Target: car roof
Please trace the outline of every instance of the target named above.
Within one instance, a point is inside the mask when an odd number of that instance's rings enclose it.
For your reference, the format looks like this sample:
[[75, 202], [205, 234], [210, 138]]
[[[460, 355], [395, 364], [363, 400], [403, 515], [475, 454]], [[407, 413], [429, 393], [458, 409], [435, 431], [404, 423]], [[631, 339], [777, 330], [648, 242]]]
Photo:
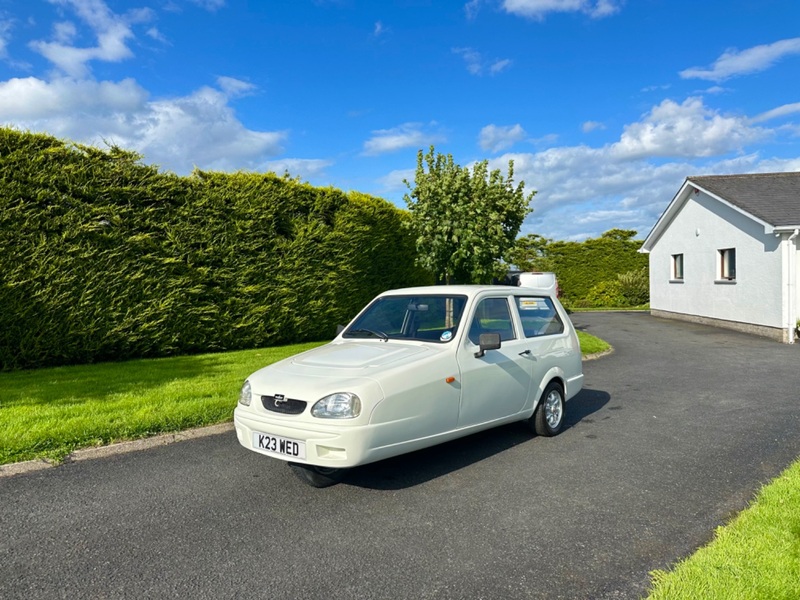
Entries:
[[395, 289], [384, 292], [381, 296], [390, 295], [463, 295], [470, 297], [486, 294], [484, 293], [503, 295], [532, 295], [553, 297], [554, 293], [552, 288], [542, 288], [524, 287], [504, 285], [437, 285], [433, 286], [425, 286]]

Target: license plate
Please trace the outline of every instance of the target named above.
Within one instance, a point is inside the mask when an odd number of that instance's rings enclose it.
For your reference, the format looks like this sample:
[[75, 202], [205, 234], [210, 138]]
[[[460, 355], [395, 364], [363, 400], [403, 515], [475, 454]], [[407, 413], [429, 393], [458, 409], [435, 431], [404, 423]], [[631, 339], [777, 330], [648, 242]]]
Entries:
[[257, 432], [253, 432], [253, 447], [258, 449], [277, 454], [296, 458], [305, 459], [306, 455], [306, 451], [305, 442], [273, 435]]

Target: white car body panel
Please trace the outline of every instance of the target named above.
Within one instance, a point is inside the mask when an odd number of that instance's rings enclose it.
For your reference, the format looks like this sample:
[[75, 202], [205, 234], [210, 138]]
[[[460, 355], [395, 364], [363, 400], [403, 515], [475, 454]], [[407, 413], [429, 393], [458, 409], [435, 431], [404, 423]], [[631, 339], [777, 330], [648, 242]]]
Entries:
[[[459, 326], [442, 334], [440, 340], [361, 338], [348, 338], [348, 328], [330, 343], [263, 368], [248, 378], [253, 395], [249, 406], [238, 404], [233, 418], [240, 444], [249, 449], [285, 461], [331, 468], [352, 467], [427, 447], [487, 428], [532, 417], [545, 386], [556, 378], [563, 384], [565, 401], [579, 392], [583, 380], [580, 350], [574, 328], [552, 290], [499, 286], [434, 286], [390, 291], [380, 296], [464, 295], [466, 299]], [[511, 310], [516, 339], [503, 341], [499, 349], [486, 351], [483, 357], [475, 358], [479, 347], [468, 339], [466, 323], [470, 323], [482, 298], [508, 298], [509, 306], [514, 306], [514, 296], [549, 298], [564, 325], [563, 333], [525, 338], [519, 310]], [[355, 393], [361, 401], [361, 412], [356, 418], [320, 418], [311, 415], [311, 409], [320, 398], [339, 392]], [[254, 432], [304, 443], [305, 459], [254, 448]], [[300, 414], [284, 414], [266, 409], [261, 397], [273, 398], [276, 394], [308, 403]], [[365, 310], [350, 323], [356, 323]]]

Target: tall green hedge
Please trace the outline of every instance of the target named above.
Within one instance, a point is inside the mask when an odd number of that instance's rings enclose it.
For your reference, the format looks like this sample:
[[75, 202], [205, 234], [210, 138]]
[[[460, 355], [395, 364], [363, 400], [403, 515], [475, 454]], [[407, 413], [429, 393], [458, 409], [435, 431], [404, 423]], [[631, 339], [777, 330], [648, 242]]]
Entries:
[[[627, 291], [634, 283], [647, 282], [648, 256], [638, 252], [642, 242], [633, 239], [638, 233], [634, 230], [612, 229], [595, 238], [591, 238], [581, 242], [567, 241], [555, 241], [536, 235], [529, 235], [517, 240], [517, 245], [510, 257], [511, 261], [523, 270], [550, 271], [556, 273], [564, 302], [570, 304], [577, 304], [615, 306], [614, 297], [619, 296], [618, 301], [624, 304], [628, 295]], [[650, 291], [646, 289], [635, 298], [646, 302]], [[638, 280], [634, 282], [632, 272], [638, 273]], [[627, 287], [623, 291], [622, 282], [628, 282]], [[618, 277], [625, 275], [621, 283]]]
[[429, 276], [414, 266], [414, 243], [401, 224], [407, 215], [383, 199], [327, 188], [317, 188], [271, 174], [198, 172], [182, 178], [141, 163], [139, 155], [113, 147], [106, 151], [65, 142], [49, 136], [0, 128], [0, 366], [1, 370], [262, 346], [332, 337], [337, 323], [346, 321], [375, 294], [388, 288], [429, 282]]

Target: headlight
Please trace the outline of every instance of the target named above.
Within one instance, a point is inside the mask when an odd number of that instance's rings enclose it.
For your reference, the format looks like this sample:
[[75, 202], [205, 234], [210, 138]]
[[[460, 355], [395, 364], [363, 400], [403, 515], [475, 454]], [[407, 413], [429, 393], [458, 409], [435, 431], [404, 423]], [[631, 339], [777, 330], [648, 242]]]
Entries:
[[251, 402], [252, 396], [251, 387], [249, 381], [246, 380], [243, 385], [240, 392], [239, 399], [239, 403], [245, 406], [249, 406]]
[[361, 403], [359, 397], [353, 393], [345, 392], [340, 392], [325, 397], [316, 402], [311, 411], [312, 416], [323, 418], [345, 419], [358, 417], [361, 410]]

